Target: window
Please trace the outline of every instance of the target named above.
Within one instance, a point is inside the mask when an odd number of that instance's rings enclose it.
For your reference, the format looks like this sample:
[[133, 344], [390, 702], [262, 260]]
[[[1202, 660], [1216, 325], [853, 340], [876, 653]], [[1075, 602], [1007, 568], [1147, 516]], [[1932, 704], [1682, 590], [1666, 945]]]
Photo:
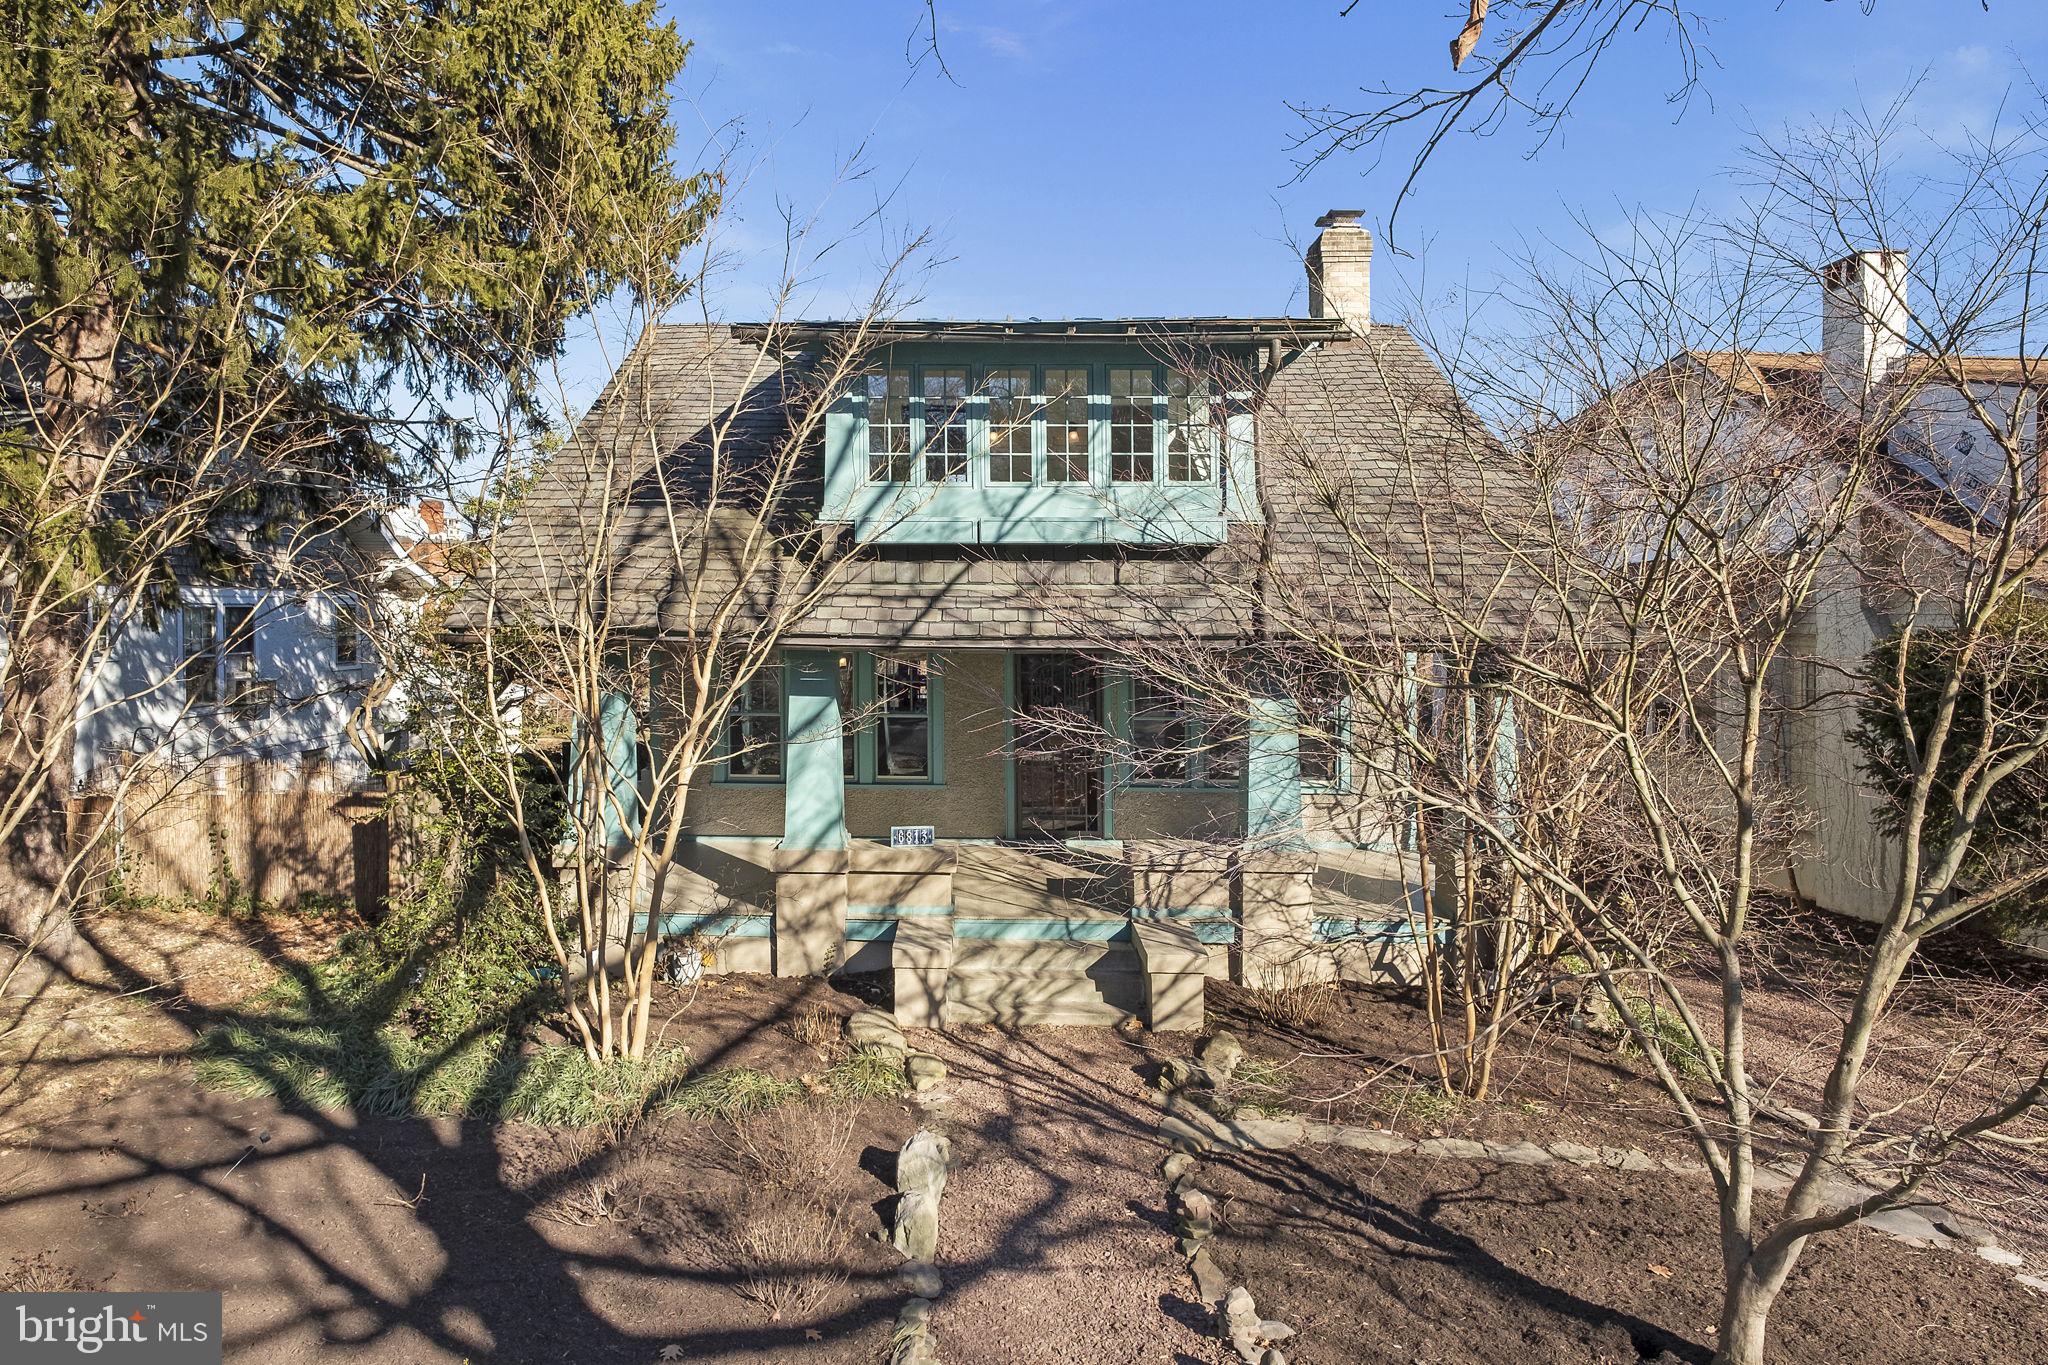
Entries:
[[1054, 483], [1086, 483], [1090, 480], [1089, 457], [1089, 371], [1085, 368], [1047, 368], [1044, 373], [1047, 480]]
[[928, 368], [923, 373], [923, 413], [925, 440], [924, 473], [926, 481], [932, 483], [959, 483], [968, 480], [968, 387], [966, 370]]
[[1152, 370], [1116, 368], [1109, 371], [1111, 479], [1115, 482], [1150, 482], [1154, 480], [1155, 420], [1153, 411], [1154, 377]]
[[1301, 698], [1297, 754], [1301, 780], [1305, 786], [1340, 791], [1345, 785], [1345, 744], [1348, 733], [1348, 704], [1340, 687], [1334, 684], [1304, 688]]
[[772, 664], [762, 667], [747, 684], [736, 703], [728, 723], [725, 751], [727, 776], [735, 778], [779, 778], [782, 773], [782, 678], [780, 665]]
[[988, 371], [985, 382], [988, 408], [989, 478], [990, 483], [1030, 483], [1033, 478], [1033, 457], [1030, 369], [1008, 368]]
[[[851, 651], [838, 658], [837, 687], [841, 719], [842, 777], [850, 783], [935, 781], [939, 766], [937, 672], [923, 655], [881, 655]], [[774, 781], [786, 777], [786, 716], [782, 667], [773, 663], [756, 675], [730, 712], [722, 745], [721, 780]]]
[[1135, 782], [1142, 784], [1232, 785], [1241, 779], [1246, 739], [1242, 725], [1226, 717], [1200, 717], [1190, 703], [1156, 680], [1141, 676], [1133, 680], [1131, 726]]
[[227, 606], [221, 609], [223, 626], [220, 636], [222, 696], [230, 705], [245, 704], [255, 700], [259, 691], [255, 654], [254, 608], [249, 606]]
[[1213, 434], [1210, 424], [1207, 380], [1175, 371], [1169, 374], [1166, 387], [1167, 409], [1166, 477], [1170, 482], [1209, 482], [1213, 472]]
[[930, 665], [922, 656], [884, 656], [874, 656], [878, 719], [878, 728], [875, 772], [877, 779], [928, 779], [931, 774], [930, 751]]
[[896, 369], [865, 376], [868, 441], [868, 478], [876, 482], [908, 482], [911, 471], [911, 433], [909, 417], [910, 375], [908, 370]]
[[193, 705], [210, 705], [218, 700], [217, 675], [219, 656], [215, 641], [215, 607], [184, 607], [182, 614], [182, 634], [185, 657], [183, 667], [188, 702]]
[[337, 601], [334, 605], [334, 656], [337, 667], [344, 668], [355, 667], [361, 663], [361, 634], [352, 604]]

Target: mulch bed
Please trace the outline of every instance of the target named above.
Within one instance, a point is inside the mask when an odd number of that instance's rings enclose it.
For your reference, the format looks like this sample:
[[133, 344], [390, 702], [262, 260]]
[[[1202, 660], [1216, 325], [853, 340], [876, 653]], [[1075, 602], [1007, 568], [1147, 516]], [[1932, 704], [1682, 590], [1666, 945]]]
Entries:
[[[725, 1242], [738, 1212], [765, 1195], [760, 1169], [735, 1151], [731, 1124], [691, 1119], [649, 1120], [612, 1150], [577, 1131], [451, 1120], [384, 1120], [301, 1110], [196, 1089], [183, 1065], [145, 1071], [109, 1102], [8, 1136], [0, 1158], [0, 1267], [37, 1252], [113, 1289], [223, 1288], [229, 1361], [272, 1362], [652, 1361], [670, 1344], [688, 1361], [784, 1360], [844, 1365], [883, 1358], [902, 1293], [891, 1281], [901, 1259], [874, 1237], [897, 1149], [917, 1124], [907, 1106], [883, 1100], [832, 1110], [848, 1128], [808, 1196], [836, 1205], [851, 1230], [840, 1261], [848, 1276], [810, 1312], [778, 1320], [744, 1296]], [[782, 1031], [795, 1010], [815, 1003], [845, 1013], [860, 1003], [815, 984], [749, 978], [711, 981], [669, 1031], [710, 1066], [750, 1065], [790, 1078], [823, 1065]]]
[[[1563, 1362], [1706, 1361], [1711, 1358], [1721, 1276], [1712, 1198], [1702, 1183], [1672, 1177], [1382, 1157], [1321, 1147], [1285, 1153], [1216, 1155], [1204, 1161], [1195, 1183], [1221, 1200], [1223, 1228], [1210, 1245], [1219, 1269], [1252, 1292], [1261, 1310], [1298, 1328], [1285, 1353], [1296, 1365]], [[1913, 1248], [1865, 1231], [1849, 1231], [1810, 1244], [1773, 1314], [1773, 1361], [1826, 1360], [1844, 1365], [2041, 1360], [2048, 1337], [2048, 1299], [2015, 1286], [2010, 1274], [1966, 1256]]]

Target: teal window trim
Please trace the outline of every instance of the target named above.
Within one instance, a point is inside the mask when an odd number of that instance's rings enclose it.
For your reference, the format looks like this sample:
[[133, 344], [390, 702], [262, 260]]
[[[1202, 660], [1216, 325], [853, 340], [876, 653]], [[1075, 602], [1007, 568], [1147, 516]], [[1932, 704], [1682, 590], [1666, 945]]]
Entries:
[[1354, 720], [1352, 698], [1347, 695], [1338, 700], [1332, 720], [1331, 735], [1327, 742], [1333, 751], [1333, 781], [1312, 780], [1303, 768], [1302, 788], [1305, 792], [1324, 795], [1353, 793], [1354, 789], [1351, 752]]
[[[849, 444], [861, 461], [859, 484], [869, 487], [959, 487], [1017, 489], [1036, 486], [1078, 488], [1202, 487], [1218, 483], [1228, 438], [1217, 430], [1216, 414], [1225, 411], [1213, 381], [1198, 399], [1185, 391], [1187, 377], [1171, 366], [1138, 359], [1035, 362], [962, 356], [886, 366], [862, 375], [849, 395], [854, 421]], [[996, 479], [992, 474], [988, 379], [991, 372], [1024, 372], [1030, 403], [1030, 480]], [[1112, 468], [1113, 416], [1112, 375], [1125, 371], [1149, 374], [1152, 429], [1149, 477], [1139, 479], [1116, 478]], [[1053, 385], [1046, 375], [1077, 370], [1087, 374], [1088, 476], [1085, 480], [1055, 479], [1049, 437]], [[927, 373], [964, 372], [967, 389], [963, 416], [967, 444], [965, 477], [932, 479], [932, 455], [929, 442], [936, 425], [926, 385]], [[875, 452], [870, 450], [871, 380], [892, 374], [906, 377], [905, 410], [909, 447], [908, 478], [876, 477]], [[1189, 439], [1200, 433], [1187, 450], [1174, 452], [1175, 436]], [[900, 452], [886, 462], [903, 468]]]
[[[1199, 721], [1184, 705], [1184, 699], [1173, 698], [1173, 723], [1180, 733], [1175, 745], [1186, 763], [1186, 774], [1178, 777], [1149, 776], [1142, 774], [1136, 739], [1136, 722], [1141, 683], [1134, 675], [1124, 674], [1121, 690], [1113, 695], [1118, 701], [1118, 715], [1114, 722], [1116, 737], [1133, 755], [1127, 787], [1132, 790], [1174, 792], [1231, 792], [1244, 790], [1249, 738], [1241, 734], [1232, 742], [1239, 747], [1233, 762], [1220, 756], [1214, 743], [1198, 733]], [[1225, 769], [1220, 776], [1211, 771], [1219, 764]]]
[[[927, 655], [927, 774], [923, 776], [891, 776], [880, 772], [878, 749], [881, 718], [877, 706], [875, 651], [844, 651], [853, 677], [852, 715], [866, 718], [850, 732], [854, 742], [854, 771], [843, 778], [849, 786], [928, 787], [944, 786], [944, 674], [935, 655]], [[721, 730], [712, 780], [715, 784], [749, 786], [783, 786], [787, 771], [789, 681], [786, 660], [779, 659], [766, 667], [778, 669], [778, 728], [782, 750], [775, 775], [734, 774], [727, 758], [730, 717]], [[915, 655], [915, 650], [894, 652]]]
[[712, 779], [714, 783], [751, 786], [783, 786], [787, 769], [788, 703], [789, 688], [786, 662], [778, 655], [775, 660], [762, 666], [761, 674], [774, 669], [778, 691], [777, 731], [778, 735], [777, 771], [773, 774], [733, 773], [730, 768], [730, 749], [729, 738], [733, 716], [730, 712], [721, 724], [716, 752], [717, 760]]

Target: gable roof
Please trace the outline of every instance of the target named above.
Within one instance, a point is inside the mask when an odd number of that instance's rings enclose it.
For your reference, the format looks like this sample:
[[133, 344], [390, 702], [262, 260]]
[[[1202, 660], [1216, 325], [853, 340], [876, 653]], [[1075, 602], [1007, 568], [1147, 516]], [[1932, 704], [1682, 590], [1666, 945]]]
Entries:
[[[1233, 525], [1224, 544], [1203, 549], [1122, 547], [866, 547], [834, 567], [829, 587], [788, 638], [791, 645], [1021, 644], [1082, 646], [1108, 632], [1145, 636], [1190, 632], [1233, 638], [1251, 628], [1261, 548], [1297, 606], [1344, 592], [1346, 564], [1356, 573], [1359, 529], [1380, 539], [1385, 556], [1422, 576], [1499, 575], [1497, 559], [1415, 512], [1420, 491], [1472, 486], [1471, 465], [1491, 441], [1406, 329], [1376, 323], [1364, 337], [1335, 340], [1343, 325], [1317, 323], [1314, 343], [1295, 353], [1271, 376], [1258, 408], [1260, 490], [1267, 523]], [[500, 588], [537, 607], [572, 586], [570, 566], [604, 538], [615, 569], [607, 605], [615, 627], [650, 635], [684, 631], [692, 608], [741, 590], [732, 549], [753, 525], [739, 498], [727, 498], [704, 543], [675, 554], [664, 496], [690, 501], [721, 451], [728, 479], [775, 467], [778, 444], [789, 439], [791, 402], [807, 399], [815, 352], [846, 324], [779, 328], [714, 324], [660, 327], [643, 339], [565, 446], [540, 474], [514, 522], [496, 536], [492, 558]], [[782, 580], [744, 585], [750, 609], [811, 579], [816, 566], [791, 564]], [[798, 486], [784, 505], [815, 507], [823, 452], [801, 451]], [[1272, 320], [1179, 320], [1210, 336], [1240, 337]], [[1160, 320], [1107, 320], [1092, 339], [1139, 339]], [[985, 323], [943, 325], [931, 336], [987, 338]], [[658, 448], [668, 488], [647, 476]]]

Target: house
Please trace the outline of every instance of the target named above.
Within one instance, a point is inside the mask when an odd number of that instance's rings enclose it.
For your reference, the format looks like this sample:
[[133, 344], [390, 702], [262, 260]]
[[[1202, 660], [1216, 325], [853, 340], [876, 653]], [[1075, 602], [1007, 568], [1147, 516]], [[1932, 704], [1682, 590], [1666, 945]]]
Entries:
[[[906, 1021], [1098, 1022], [1142, 1015], [1161, 1027], [1197, 1019], [1206, 975], [1270, 985], [1337, 972], [1371, 976], [1407, 959], [1415, 881], [1399, 846], [1401, 824], [1282, 696], [1253, 705], [1250, 726], [1189, 743], [1201, 720], [1113, 661], [1103, 642], [1190, 628], [1220, 641], [1255, 633], [1259, 585], [1276, 574], [1307, 582], [1338, 553], [1338, 531], [1266, 460], [1261, 431], [1282, 427], [1399, 532], [1399, 459], [1458, 460], [1469, 446], [1415, 414], [1463, 411], [1444, 378], [1407, 330], [1370, 319], [1371, 238], [1354, 211], [1332, 211], [1308, 255], [1308, 316], [884, 322], [856, 380], [831, 395], [805, 470], [809, 514], [858, 547], [789, 630], [728, 721], [720, 757], [688, 795], [689, 845], [660, 905], [630, 911], [711, 945], [715, 968], [784, 974], [893, 969]], [[493, 559], [537, 596], [576, 597], [563, 575], [586, 558], [593, 525], [610, 525], [604, 611], [657, 659], [641, 722], [652, 746], [662, 741], [663, 653], [683, 648], [711, 609], [751, 610], [751, 587], [720, 581], [727, 556], [710, 550], [677, 567], [659, 504], [703, 487], [712, 450], [742, 471], [750, 449], [786, 434], [790, 395], [869, 322], [666, 326], [650, 331], [493, 548]], [[622, 414], [651, 414], [654, 444], [685, 471], [649, 494], [598, 433]]]
[[[1774, 874], [1777, 888], [1847, 917], [1881, 919], [1897, 887], [1898, 849], [1877, 827], [1881, 800], [1863, 775], [1863, 754], [1850, 737], [1858, 722], [1858, 677], [1873, 646], [1911, 620], [1923, 629], [1942, 626], [1940, 588], [2007, 518], [2040, 519], [2048, 413], [2041, 400], [2045, 375], [2039, 363], [2017, 356], [1931, 354], [1915, 350], [1908, 256], [1890, 250], [1858, 252], [1821, 270], [1821, 348], [1813, 352], [1695, 351], [1674, 359], [1670, 369], [1711, 387], [1796, 458], [1824, 468], [1829, 456], [1814, 434], [1831, 428], [1812, 414], [1833, 411], [1836, 431], [1861, 430], [1861, 439], [1880, 441], [1878, 467], [1860, 499], [1857, 515], [1794, 621], [1780, 665], [1766, 680], [1777, 721], [1762, 759], [1813, 823]], [[2006, 488], [2009, 458], [2016, 458], [2023, 492], [2016, 508]], [[2013, 435], [2011, 452], [1986, 429], [1986, 418]], [[1933, 593], [1917, 601], [1905, 588], [1916, 580]]]
[[74, 745], [74, 779], [81, 800], [110, 823], [109, 862], [129, 893], [178, 897], [227, 894], [284, 903], [315, 897], [368, 902], [384, 894], [375, 841], [367, 835], [379, 819], [382, 751], [399, 740], [388, 729], [403, 701], [382, 673], [377, 642], [430, 593], [451, 531], [440, 503], [355, 511], [286, 551], [253, 553], [249, 571], [222, 577], [185, 563], [173, 604], [150, 604], [107, 626], [103, 660], [81, 696]]

